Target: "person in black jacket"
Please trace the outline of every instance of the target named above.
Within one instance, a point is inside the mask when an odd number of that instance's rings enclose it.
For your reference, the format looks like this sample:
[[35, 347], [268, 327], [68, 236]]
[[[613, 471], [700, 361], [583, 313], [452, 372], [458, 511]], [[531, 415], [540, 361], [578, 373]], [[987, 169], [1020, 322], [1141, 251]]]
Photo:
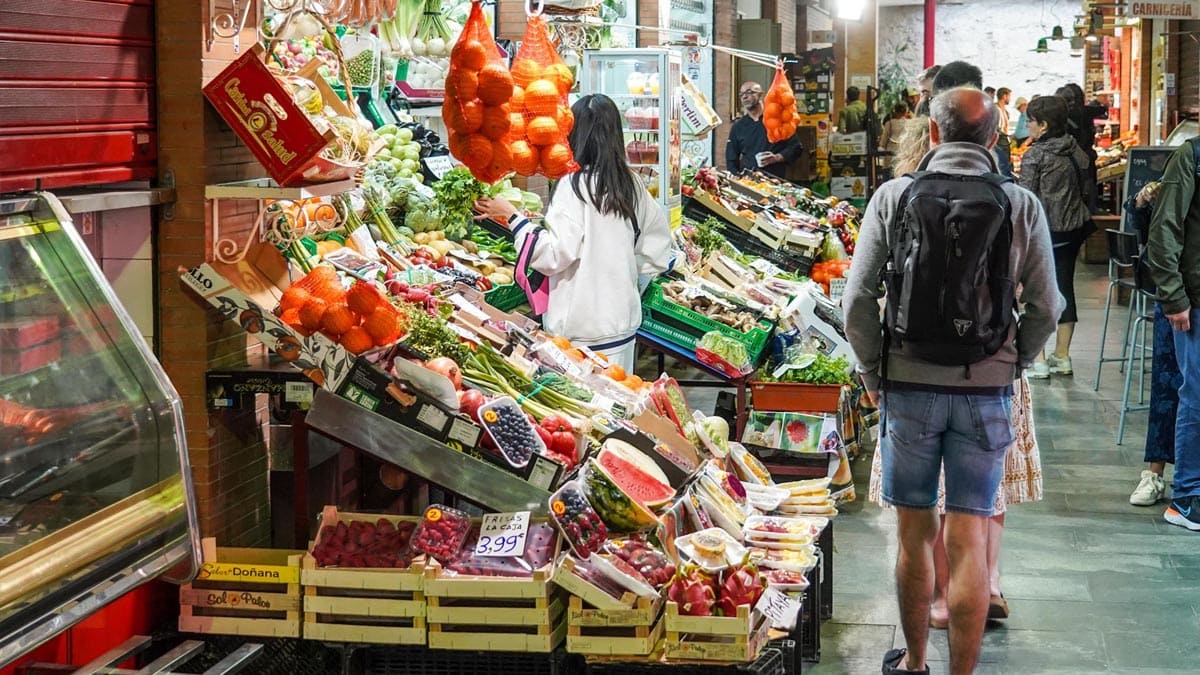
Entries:
[[1095, 128], [1094, 121], [1098, 118], [1107, 116], [1107, 108], [1099, 103], [1087, 104], [1082, 88], [1078, 84], [1070, 83], [1056, 90], [1055, 94], [1065, 100], [1068, 109], [1069, 133], [1074, 137], [1078, 145], [1088, 155], [1089, 161], [1088, 175], [1090, 183], [1088, 192], [1090, 199], [1088, 206], [1092, 212], [1096, 212], [1097, 176], [1095, 142]]
[[[733, 123], [727, 143], [726, 150], [727, 169], [732, 173], [761, 170], [786, 181], [787, 168], [803, 153], [803, 147], [797, 136], [775, 143], [769, 142], [763, 120], [763, 89], [757, 82], [744, 82], [739, 89], [739, 98], [745, 114]], [[771, 153], [760, 163], [757, 157], [760, 153]]]

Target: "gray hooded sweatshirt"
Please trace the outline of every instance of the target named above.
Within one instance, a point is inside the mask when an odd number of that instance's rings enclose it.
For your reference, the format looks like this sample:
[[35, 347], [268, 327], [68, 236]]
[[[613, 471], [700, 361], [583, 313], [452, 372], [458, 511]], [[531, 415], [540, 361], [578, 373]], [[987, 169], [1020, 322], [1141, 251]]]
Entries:
[[[1013, 335], [996, 354], [969, 367], [969, 378], [963, 366], [943, 366], [906, 356], [893, 348], [888, 355], [886, 387], [926, 389], [951, 393], [997, 393], [1009, 390], [1022, 369], [1029, 366], [1052, 334], [1065, 304], [1057, 289], [1046, 213], [1036, 195], [1010, 182], [1003, 187], [1011, 205], [1013, 236], [1010, 257], [1011, 277], [1020, 281], [1020, 302], [1024, 303], [1024, 313], [1016, 323]], [[879, 389], [883, 327], [880, 300], [885, 294], [879, 279], [889, 253], [888, 229], [903, 193], [913, 179], [901, 176], [882, 185], [867, 206], [842, 301], [847, 336], [857, 359], [857, 368], [869, 390]], [[992, 154], [983, 147], [973, 143], [948, 143], [935, 146], [927, 157], [927, 170], [952, 174], [979, 175], [998, 172]]]

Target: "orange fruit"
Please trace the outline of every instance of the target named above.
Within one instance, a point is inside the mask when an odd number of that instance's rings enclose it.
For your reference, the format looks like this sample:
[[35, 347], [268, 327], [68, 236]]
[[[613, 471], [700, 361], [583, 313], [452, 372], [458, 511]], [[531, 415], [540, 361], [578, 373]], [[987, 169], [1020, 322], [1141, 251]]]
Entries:
[[488, 138], [496, 142], [504, 137], [509, 133], [511, 125], [507, 106], [501, 106], [488, 106], [484, 108], [483, 115], [483, 119], [480, 132]]
[[299, 318], [299, 309], [295, 308], [290, 308], [287, 310], [283, 311], [280, 317], [281, 321], [282, 321], [289, 326], [294, 327], [301, 327], [302, 325]]
[[560, 95], [556, 86], [551, 80], [539, 79], [529, 84], [525, 89], [524, 96], [524, 105], [526, 112], [537, 115], [554, 115], [559, 105]]
[[518, 112], [523, 112], [524, 100], [525, 95], [523, 87], [517, 86], [513, 86], [513, 93], [509, 101], [511, 110]]
[[460, 106], [461, 120], [461, 125], [458, 129], [459, 133], [472, 134], [478, 131], [482, 127], [484, 106], [476, 100], [472, 100]]
[[569, 165], [572, 160], [570, 149], [565, 145], [558, 142], [541, 149], [541, 167], [547, 178], [557, 179], [569, 172]]
[[512, 167], [517, 173], [523, 176], [531, 176], [536, 174], [540, 160], [540, 153], [525, 140], [517, 140], [511, 144], [510, 149], [512, 160]]
[[318, 297], [311, 297], [300, 309], [298, 315], [301, 325], [308, 329], [313, 331], [321, 329], [323, 316], [326, 310], [328, 305], [325, 301]]
[[567, 355], [572, 359], [576, 361], [582, 361], [586, 359], [586, 356], [583, 351], [577, 348], [572, 349], [568, 350]]
[[455, 99], [461, 102], [469, 101], [477, 97], [479, 88], [479, 79], [475, 71], [464, 69], [451, 69], [446, 80], [446, 97]]
[[461, 161], [466, 157], [469, 151], [469, 147], [468, 142], [469, 136], [460, 134], [452, 130], [449, 132], [448, 145], [451, 155]]
[[530, 83], [540, 78], [542, 71], [542, 67], [535, 61], [531, 59], [526, 58], [517, 60], [513, 63], [511, 71], [515, 84], [523, 88], [527, 88]]
[[332, 266], [326, 265], [319, 265], [301, 279], [294, 284], [310, 293], [329, 282], [338, 280], [336, 271]]
[[781, 107], [777, 102], [769, 102], [764, 105], [763, 114], [763, 118], [776, 118], [780, 117]]
[[564, 136], [570, 133], [573, 128], [574, 122], [574, 118], [572, 110], [567, 106], [563, 105], [559, 105], [556, 112], [556, 118], [560, 131]]
[[640, 389], [644, 386], [644, 380], [635, 374], [631, 374], [624, 380], [623, 384], [632, 390], [636, 391]]
[[362, 326], [353, 326], [345, 333], [340, 337], [340, 344], [349, 351], [354, 354], [359, 354], [370, 349], [374, 346], [374, 342], [371, 337]]
[[482, 42], [472, 39], [461, 40], [452, 48], [451, 55], [452, 64], [461, 66], [465, 69], [478, 72], [487, 64], [488, 56], [487, 51]]
[[282, 295], [279, 308], [282, 314], [292, 310], [299, 310], [311, 296], [309, 292], [297, 284], [292, 284]]
[[526, 134], [525, 119], [523, 114], [519, 112], [509, 112], [510, 132], [511, 137], [515, 139], [524, 139]]
[[558, 124], [553, 117], [545, 116], [540, 116], [529, 121], [526, 127], [526, 136], [531, 144], [539, 146], [544, 146], [552, 144], [560, 138], [560, 132]]
[[609, 378], [619, 382], [624, 380], [627, 378], [627, 374], [624, 368], [619, 365], [611, 365], [606, 368], [604, 372]]
[[338, 304], [328, 306], [325, 311], [322, 318], [321, 326], [323, 330], [335, 335], [341, 335], [357, 324], [360, 318], [345, 305]]
[[557, 335], [550, 340], [553, 344], [563, 350], [568, 350], [572, 348], [571, 342], [563, 336]]
[[574, 83], [574, 75], [569, 67], [560, 62], [546, 67], [541, 74], [542, 79], [550, 80], [555, 83], [561, 96], [565, 96], [569, 93]]
[[381, 306], [364, 319], [362, 326], [377, 347], [390, 344], [399, 339], [402, 329], [398, 313], [393, 308]]
[[781, 105], [786, 106], [794, 106], [795, 102], [795, 97], [790, 88], [782, 88], [780, 91], [779, 97]]
[[490, 163], [492, 159], [493, 147], [492, 141], [482, 134], [472, 134], [467, 140], [468, 149], [464, 157], [459, 158], [469, 167], [473, 169], [481, 169], [487, 167]]
[[383, 300], [379, 291], [373, 285], [358, 280], [349, 290], [347, 296], [347, 303], [350, 310], [365, 317], [371, 315]]
[[513, 170], [511, 149], [508, 144], [502, 141], [494, 141], [492, 144], [492, 153], [491, 160], [488, 165], [490, 175], [495, 176], [502, 176], [507, 174]]
[[483, 67], [478, 76], [478, 96], [487, 105], [497, 106], [509, 102], [513, 92], [513, 78], [504, 66], [498, 63], [493, 63]]

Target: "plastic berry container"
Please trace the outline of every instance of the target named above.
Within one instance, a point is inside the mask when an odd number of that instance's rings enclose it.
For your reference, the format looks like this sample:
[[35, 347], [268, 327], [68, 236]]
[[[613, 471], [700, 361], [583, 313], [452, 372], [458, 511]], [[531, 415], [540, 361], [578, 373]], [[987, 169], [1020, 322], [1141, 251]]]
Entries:
[[514, 399], [503, 395], [479, 407], [479, 418], [484, 428], [509, 464], [517, 468], [522, 468], [528, 465], [534, 454], [545, 454], [546, 448], [524, 411]]
[[471, 523], [468, 515], [460, 511], [438, 504], [429, 506], [425, 511], [424, 515], [413, 534], [411, 542], [414, 549], [420, 551], [444, 564], [448, 564], [457, 557], [471, 529]]
[[592, 554], [601, 550], [608, 535], [607, 528], [598, 514], [585, 497], [582, 487], [577, 480], [571, 480], [561, 486], [548, 500], [549, 509], [553, 522], [577, 556], [586, 559]]

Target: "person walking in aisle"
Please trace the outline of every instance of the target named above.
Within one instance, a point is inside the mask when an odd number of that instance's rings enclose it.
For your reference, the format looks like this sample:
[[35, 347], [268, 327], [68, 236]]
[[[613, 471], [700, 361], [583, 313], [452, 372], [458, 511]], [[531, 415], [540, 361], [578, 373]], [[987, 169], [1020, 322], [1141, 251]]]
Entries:
[[846, 103], [839, 113], [837, 128], [838, 134], [851, 134], [867, 130], [867, 107], [865, 102], [860, 99], [860, 91], [857, 87], [851, 86], [846, 90]]
[[1045, 379], [1052, 374], [1071, 375], [1073, 371], [1070, 349], [1078, 316], [1074, 288], [1075, 264], [1084, 240], [1094, 229], [1087, 204], [1087, 156], [1068, 132], [1068, 110], [1063, 100], [1056, 96], [1039, 97], [1028, 106], [1030, 132], [1034, 142], [1022, 157], [1022, 167], [1019, 183], [1039, 197], [1046, 211], [1054, 248], [1055, 269], [1058, 287], [1068, 304], [1059, 321], [1054, 352], [1046, 358], [1040, 354], [1030, 373], [1030, 378]]
[[[882, 185], [867, 206], [843, 301], [847, 333], [870, 401], [881, 402], [881, 442], [884, 500], [897, 507], [900, 545], [896, 568], [896, 582], [906, 648], [887, 652], [882, 673], [929, 673], [925, 660], [934, 581], [933, 550], [939, 527], [936, 510], [939, 471], [946, 471], [946, 545], [949, 558], [950, 670], [952, 675], [970, 674], [978, 661], [988, 604], [987, 525], [1004, 469], [1004, 450], [1014, 441], [1010, 415], [1013, 382], [1052, 330], [1062, 304], [1053, 283], [1051, 244], [1045, 214], [1035, 196], [998, 176], [990, 150], [997, 138], [998, 113], [994, 104], [978, 89], [957, 88], [938, 95], [931, 103], [930, 138], [932, 149], [922, 164], [930, 171], [952, 174], [956, 179], [930, 179], [927, 190], [953, 184], [965, 200], [986, 193], [994, 200], [983, 219], [975, 219], [965, 231], [942, 199], [909, 199], [909, 192], [925, 178], [900, 177]], [[924, 313], [920, 299], [899, 291], [912, 275], [927, 282], [945, 268], [941, 261], [916, 264], [915, 257], [896, 262], [894, 255], [901, 248], [900, 223], [919, 218], [923, 231], [952, 237], [972, 256], [986, 255], [1007, 260], [1004, 276], [1022, 285], [1026, 312], [1018, 321], [1010, 306], [1001, 303], [977, 321], [958, 316], [953, 326], [940, 326], [938, 341], [885, 339], [885, 325], [880, 316], [881, 278], [889, 282], [887, 335], [894, 335], [896, 314]], [[995, 326], [982, 357], [972, 350], [968, 366], [936, 363], [927, 357], [948, 353], [939, 340], [952, 340], [955, 332], [981, 339], [980, 326]], [[992, 279], [985, 290], [1005, 295], [1003, 279]], [[989, 237], [1003, 235], [1009, 246], [991, 245]], [[900, 280], [897, 270], [908, 270]]]
[[1068, 131], [1088, 156], [1088, 182], [1087, 186], [1089, 197], [1088, 207], [1094, 213], [1097, 208], [1097, 168], [1095, 163], [1098, 155], [1095, 150], [1095, 119], [1107, 116], [1107, 107], [1098, 103], [1087, 104], [1085, 94], [1079, 85], [1070, 83], [1058, 89], [1055, 94], [1066, 102], [1068, 110]]
[[908, 116], [909, 109], [905, 102], [900, 101], [893, 106], [891, 118], [884, 124], [878, 147], [880, 151], [894, 154], [898, 150], [900, 139], [910, 120]]
[[[786, 180], [787, 167], [799, 158], [804, 149], [796, 134], [790, 139], [773, 143], [768, 140], [765, 126], [762, 121], [763, 109], [763, 89], [757, 82], [744, 82], [739, 89], [739, 97], [744, 113], [731, 127], [726, 149], [727, 170], [736, 174], [744, 170], [754, 171], [760, 169], [776, 177]], [[759, 153], [767, 153], [760, 162]]]
[[1175, 467], [1171, 502], [1163, 514], [1166, 522], [1200, 532], [1200, 191], [1196, 187], [1200, 138], [1191, 138], [1174, 151], [1166, 166], [1150, 226], [1148, 252], [1151, 275], [1157, 287], [1157, 299], [1172, 329], [1177, 362], [1181, 375], [1175, 429]]
[[996, 102], [1000, 115], [1000, 119], [998, 132], [999, 136], [995, 150], [1000, 167], [1000, 174], [1009, 177], [1013, 176], [1011, 157], [1010, 119], [1008, 109], [1012, 91], [1006, 87], [1001, 87], [996, 92]]
[[[1166, 496], [1167, 485], [1164, 476], [1166, 465], [1175, 463], [1175, 427], [1178, 405], [1178, 390], [1181, 383], [1181, 376], [1176, 359], [1172, 329], [1163, 312], [1161, 303], [1156, 302], [1154, 312], [1151, 386], [1144, 460], [1149, 467], [1142, 471], [1139, 482], [1129, 498], [1131, 506], [1154, 506]], [[1135, 195], [1131, 195], [1124, 205], [1129, 227], [1138, 233], [1140, 242], [1148, 242], [1152, 207], [1162, 183], [1156, 181], [1148, 184]]]
[[1029, 100], [1024, 97], [1018, 97], [1015, 103], [1014, 107], [1019, 113], [1013, 135], [1013, 137], [1018, 148], [1024, 146], [1029, 137], [1027, 110]]
[[530, 267], [549, 278], [549, 304], [542, 321], [546, 331], [607, 354], [609, 361], [632, 373], [635, 363], [635, 333], [641, 322], [639, 276], [660, 274], [671, 267], [674, 251], [667, 218], [627, 164], [623, 141], [622, 118], [614, 102], [605, 95], [584, 95], [571, 108], [577, 122], [568, 138], [570, 148], [581, 170], [557, 182], [545, 217], [547, 228], [533, 224], [503, 198], [484, 198], [475, 203], [478, 219], [489, 218], [512, 229], [518, 252], [531, 245]]

